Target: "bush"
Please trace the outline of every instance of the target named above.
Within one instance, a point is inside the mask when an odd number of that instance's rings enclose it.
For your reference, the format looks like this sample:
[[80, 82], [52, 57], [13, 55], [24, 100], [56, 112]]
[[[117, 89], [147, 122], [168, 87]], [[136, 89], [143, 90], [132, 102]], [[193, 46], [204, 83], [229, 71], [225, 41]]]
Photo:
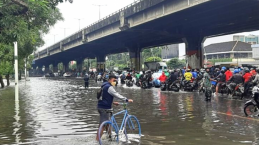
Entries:
[[146, 59], [145, 62], [150, 62], [157, 61], [161, 61], [163, 60], [159, 57], [150, 57]]

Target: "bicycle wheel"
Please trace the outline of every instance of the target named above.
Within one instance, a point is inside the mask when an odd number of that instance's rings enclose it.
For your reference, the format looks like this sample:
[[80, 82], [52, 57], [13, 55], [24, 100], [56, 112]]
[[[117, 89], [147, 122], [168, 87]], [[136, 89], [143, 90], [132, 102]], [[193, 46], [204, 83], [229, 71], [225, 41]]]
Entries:
[[117, 142], [118, 140], [118, 131], [114, 125], [109, 121], [106, 121], [102, 123], [99, 128], [98, 133], [99, 144], [101, 145], [105, 144], [109, 144], [113, 142]]
[[246, 116], [248, 116], [253, 117], [258, 111], [257, 107], [253, 104], [249, 104], [244, 107], [244, 112]]
[[138, 120], [135, 116], [131, 115], [129, 115], [126, 119], [124, 125], [125, 129], [125, 133], [126, 139], [128, 142], [129, 138], [133, 140], [138, 139], [141, 137], [141, 128], [140, 124]]

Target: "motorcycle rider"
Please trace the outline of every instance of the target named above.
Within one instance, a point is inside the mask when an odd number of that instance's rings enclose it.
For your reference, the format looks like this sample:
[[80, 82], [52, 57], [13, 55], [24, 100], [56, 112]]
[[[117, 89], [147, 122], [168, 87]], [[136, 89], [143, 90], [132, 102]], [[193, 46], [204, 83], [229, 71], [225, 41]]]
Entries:
[[235, 88], [237, 84], [243, 84], [244, 81], [242, 75], [240, 74], [238, 69], [236, 69], [234, 70], [234, 74], [228, 81], [228, 82], [232, 82], [230, 85], [232, 89], [233, 91], [234, 89]]
[[167, 81], [168, 81], [168, 90], [170, 86], [170, 85], [174, 83], [176, 80], [177, 82], [177, 80], [179, 76], [177, 75], [179, 75], [177, 71], [178, 70], [173, 70], [170, 75]]
[[159, 78], [159, 79], [161, 83], [165, 83], [167, 79], [167, 77], [163, 71], [162, 74]]
[[152, 74], [150, 70], [148, 70], [146, 76], [146, 80], [148, 84], [148, 88], [149, 87], [153, 84], [150, 84], [150, 82], [152, 79]]
[[187, 71], [184, 75], [186, 81], [191, 81], [192, 77], [193, 77], [191, 71], [190, 73], [190, 69], [187, 69]]
[[132, 81], [132, 77], [130, 73], [128, 73], [126, 77], [126, 80]]
[[226, 69], [225, 75], [226, 77], [226, 83], [233, 75], [233, 74], [230, 70], [228, 66]]
[[218, 80], [216, 88], [216, 90], [215, 94], [218, 95], [218, 92], [221, 87], [222, 83], [225, 83], [226, 82], [226, 78], [224, 69], [222, 69], [221, 72], [216, 78]]
[[[202, 86], [204, 87], [206, 91], [210, 91], [210, 94], [212, 92], [211, 88], [212, 86], [211, 82], [212, 80], [209, 74], [210, 70], [210, 69], [207, 68], [206, 71], [203, 76], [203, 82]], [[209, 98], [207, 98], [207, 95], [205, 100], [207, 101]]]
[[257, 73], [253, 81], [253, 83], [259, 84], [259, 67], [256, 71]]
[[249, 89], [252, 75], [249, 71], [250, 70], [245, 70], [245, 73], [243, 77], [244, 81], [244, 94], [247, 94]]
[[256, 76], [256, 74], [257, 74], [255, 69], [253, 68], [251, 68], [250, 74], [251, 72], [252, 76]]
[[196, 70], [192, 69], [192, 76], [195, 80], [196, 79], [198, 74], [197, 75], [197, 70], [195, 69]]
[[238, 69], [235, 69], [234, 71], [234, 75], [227, 81], [232, 82], [236, 84], [242, 84], [244, 81], [242, 75], [240, 74]]

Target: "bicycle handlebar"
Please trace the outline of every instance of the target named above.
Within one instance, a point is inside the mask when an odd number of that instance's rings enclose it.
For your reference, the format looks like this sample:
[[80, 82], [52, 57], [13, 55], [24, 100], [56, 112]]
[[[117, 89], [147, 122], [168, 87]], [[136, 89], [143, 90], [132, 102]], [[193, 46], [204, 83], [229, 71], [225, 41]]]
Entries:
[[118, 105], [128, 105], [128, 103], [118, 103]]

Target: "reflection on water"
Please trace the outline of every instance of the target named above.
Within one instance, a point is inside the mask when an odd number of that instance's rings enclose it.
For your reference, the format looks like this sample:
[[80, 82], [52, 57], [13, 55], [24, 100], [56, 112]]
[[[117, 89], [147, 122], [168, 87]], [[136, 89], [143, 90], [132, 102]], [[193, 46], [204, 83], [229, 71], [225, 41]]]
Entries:
[[[14, 89], [10, 88], [0, 91], [0, 144], [27, 144], [31, 143], [44, 145], [45, 144], [71, 144], [73, 139], [73, 144], [97, 144], [94, 140], [99, 121], [98, 114], [96, 110], [96, 93], [101, 83], [96, 84], [92, 81], [89, 89], [80, 88], [84, 81], [80, 79], [62, 79], [50, 80], [43, 78], [31, 78], [29, 82], [21, 82], [20, 91], [20, 103], [14, 103]], [[243, 108], [244, 101], [235, 100], [231, 100], [224, 96], [212, 98], [212, 102], [205, 103], [203, 95], [196, 93], [186, 93], [162, 92], [158, 89], [154, 88], [145, 90], [141, 89], [122, 87], [119, 85], [116, 89], [124, 95], [134, 100], [134, 103], [128, 105], [130, 114], [136, 115], [141, 123], [142, 132], [143, 136], [140, 143], [135, 144], [195, 144], [199, 145], [204, 144], [225, 144], [229, 145], [244, 144], [258, 144], [258, 136], [259, 130], [258, 125], [259, 121], [255, 119], [248, 119], [243, 116]], [[117, 106], [114, 111], [119, 111], [123, 107]]]

